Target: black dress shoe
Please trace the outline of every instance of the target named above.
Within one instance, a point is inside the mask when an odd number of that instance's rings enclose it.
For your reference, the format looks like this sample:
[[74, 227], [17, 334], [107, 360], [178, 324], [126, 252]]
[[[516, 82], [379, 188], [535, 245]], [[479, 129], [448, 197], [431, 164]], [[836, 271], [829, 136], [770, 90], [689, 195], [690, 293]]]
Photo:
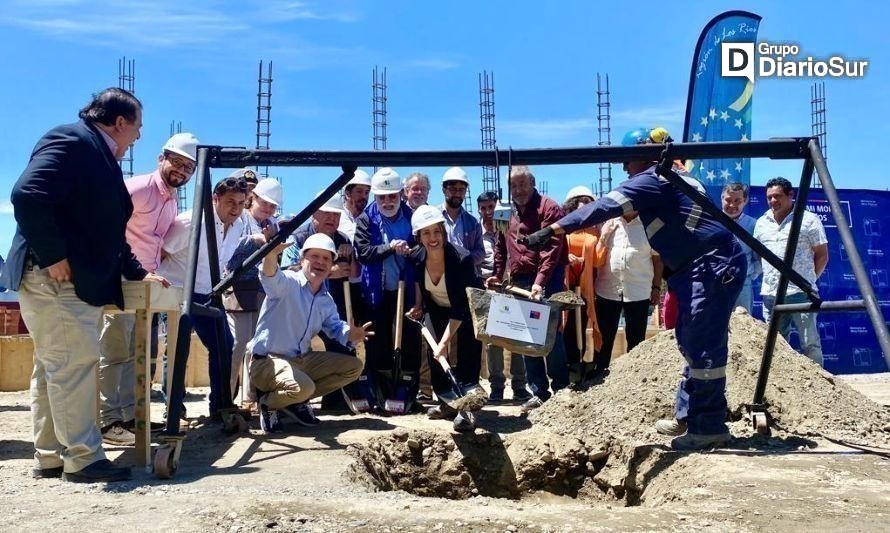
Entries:
[[124, 481], [130, 479], [131, 472], [129, 467], [120, 467], [115, 465], [110, 461], [106, 459], [102, 459], [91, 464], [77, 472], [71, 473], [66, 472], [62, 474], [62, 479], [69, 482], [88, 483], [107, 482]]
[[32, 477], [36, 479], [46, 479], [61, 478], [63, 473], [63, 467], [59, 467], [45, 468], [32, 468]]

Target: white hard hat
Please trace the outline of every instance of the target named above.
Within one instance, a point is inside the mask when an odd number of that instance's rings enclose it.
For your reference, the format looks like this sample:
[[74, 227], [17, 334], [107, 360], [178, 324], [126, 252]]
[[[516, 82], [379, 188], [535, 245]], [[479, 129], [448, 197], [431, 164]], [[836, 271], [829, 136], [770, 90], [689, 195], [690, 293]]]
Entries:
[[507, 222], [511, 219], [512, 215], [512, 207], [508, 204], [498, 202], [494, 210], [493, 215], [493, 220], [498, 221]]
[[337, 254], [334, 242], [330, 237], [322, 233], [316, 233], [311, 235], [305, 240], [301, 249], [301, 254], [305, 254], [306, 251], [310, 249], [319, 249], [331, 252], [335, 261], [337, 258]]
[[168, 151], [186, 157], [192, 161], [196, 161], [196, 152], [199, 141], [195, 135], [191, 133], [177, 133], [168, 139], [163, 148], [164, 151]]
[[440, 209], [429, 205], [420, 205], [414, 212], [411, 218], [412, 233], [416, 234], [422, 229], [438, 223], [444, 223], [445, 221], [444, 217]]
[[371, 186], [372, 184], [371, 179], [367, 172], [357, 169], [354, 174], [354, 177], [347, 182], [346, 187], [353, 185], [360, 185]]
[[443, 174], [442, 181], [443, 184], [450, 181], [460, 181], [468, 185], [469, 185], [469, 181], [468, 177], [466, 173], [462, 168], [458, 167], [451, 167]]
[[388, 194], [399, 193], [402, 188], [402, 184], [400, 176], [392, 168], [384, 167], [375, 172], [371, 180], [371, 192], [376, 195], [379, 194]]
[[[319, 211], [334, 213], [343, 213], [343, 203], [342, 199], [338, 193], [337, 193], [326, 201], [323, 205], [318, 208]], [[323, 191], [320, 191], [315, 198], [317, 198], [321, 195]]]
[[275, 178], [264, 178], [258, 182], [253, 191], [253, 193], [262, 199], [278, 206], [282, 204], [282, 189], [280, 184]]
[[565, 201], [568, 201], [573, 198], [581, 197], [586, 196], [591, 198], [595, 198], [595, 197], [591, 189], [586, 186], [580, 185], [574, 187], [568, 191]]

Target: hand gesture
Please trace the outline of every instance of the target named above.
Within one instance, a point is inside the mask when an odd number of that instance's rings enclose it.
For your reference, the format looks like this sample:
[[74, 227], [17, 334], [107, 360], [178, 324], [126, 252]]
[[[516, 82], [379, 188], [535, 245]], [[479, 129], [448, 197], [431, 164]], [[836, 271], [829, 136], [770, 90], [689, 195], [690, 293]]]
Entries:
[[360, 326], [350, 326], [349, 335], [348, 334], [349, 341], [353, 344], [360, 344], [367, 340], [369, 336], [373, 336], [375, 332], [368, 330], [372, 326], [372, 322], [368, 322]]

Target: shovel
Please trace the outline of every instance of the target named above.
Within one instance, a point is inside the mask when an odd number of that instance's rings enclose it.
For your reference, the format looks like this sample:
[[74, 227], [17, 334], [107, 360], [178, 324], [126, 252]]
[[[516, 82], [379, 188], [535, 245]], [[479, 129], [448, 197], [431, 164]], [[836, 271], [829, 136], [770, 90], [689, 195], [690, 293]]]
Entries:
[[401, 346], [404, 321], [405, 280], [399, 280], [398, 284], [396, 308], [396, 318], [392, 362], [392, 369], [389, 376], [389, 385], [385, 393], [384, 411], [394, 414], [405, 414], [415, 399], [410, 397], [412, 388], [410, 383], [403, 383], [403, 379], [411, 383], [412, 379], [407, 373], [403, 377], [402, 366], [402, 353]]
[[[461, 399], [468, 396], [459, 383], [447, 359], [443, 354], [433, 355], [446, 375], [451, 385], [453, 396], [439, 398], [449, 406], [457, 411], [469, 409]], [[406, 313], [404, 316], [413, 322], [417, 324], [421, 331], [423, 337], [426, 341], [434, 354], [439, 344], [435, 337], [425, 323], [412, 317]]]
[[[368, 389], [367, 383], [368, 377], [362, 374], [357, 381], [346, 385], [341, 390], [348, 407], [353, 414], [358, 414], [370, 411], [372, 407], [373, 399], [370, 399], [367, 394], [363, 393], [362, 383], [366, 384], [364, 389]], [[344, 282], [344, 299], [347, 321], [350, 326], [354, 326], [354, 321], [349, 282], [347, 278]]]
[[[578, 295], [571, 291], [562, 291], [552, 295], [542, 302], [551, 305], [558, 310], [573, 309], [579, 308], [584, 306], [584, 300]], [[496, 292], [505, 293], [509, 293], [534, 301], [541, 302], [532, 298], [532, 292], [513, 285], [503, 284], [489, 284], [488, 288]]]

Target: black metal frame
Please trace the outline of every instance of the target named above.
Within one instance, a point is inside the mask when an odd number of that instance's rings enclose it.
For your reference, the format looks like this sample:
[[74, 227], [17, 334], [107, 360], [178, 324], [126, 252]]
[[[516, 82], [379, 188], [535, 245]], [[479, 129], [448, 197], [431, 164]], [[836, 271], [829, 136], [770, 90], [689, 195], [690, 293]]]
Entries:
[[[499, 165], [501, 161], [531, 165], [618, 163], [633, 160], [661, 161], [658, 171], [729, 229], [736, 236], [781, 272], [780, 281], [752, 406], [761, 409], [778, 331], [778, 318], [785, 313], [808, 311], [868, 311], [885, 359], [890, 367], [890, 337], [871, 284], [840, 206], [838, 196], [816, 139], [808, 137], [741, 142], [679, 143], [666, 145], [604, 146], [571, 148], [450, 151], [309, 151], [256, 150], [215, 146], [199, 146], [198, 151], [194, 205], [203, 207], [193, 212], [188, 263], [170, 398], [182, 398], [192, 315], [216, 316], [218, 320], [218, 339], [226, 326], [221, 303], [221, 294], [240, 273], [256, 264], [351, 179], [357, 166], [468, 166]], [[289, 222], [282, 225], [278, 234], [222, 281], [218, 266], [212, 200], [211, 168], [237, 168], [257, 165], [285, 166], [342, 167], [341, 175]], [[675, 159], [753, 158], [804, 159], [784, 261], [771, 252], [673, 171], [669, 162]], [[813, 171], [817, 172], [864, 299], [851, 301], [822, 301], [812, 286], [791, 267]], [[194, 304], [193, 297], [202, 213], [210, 263], [213, 287], [211, 308]], [[229, 381], [231, 352], [223, 354], [221, 391], [225, 407], [232, 407]], [[801, 288], [811, 302], [804, 304], [783, 304], [789, 281]], [[179, 435], [180, 403], [171, 401], [165, 435]]]

